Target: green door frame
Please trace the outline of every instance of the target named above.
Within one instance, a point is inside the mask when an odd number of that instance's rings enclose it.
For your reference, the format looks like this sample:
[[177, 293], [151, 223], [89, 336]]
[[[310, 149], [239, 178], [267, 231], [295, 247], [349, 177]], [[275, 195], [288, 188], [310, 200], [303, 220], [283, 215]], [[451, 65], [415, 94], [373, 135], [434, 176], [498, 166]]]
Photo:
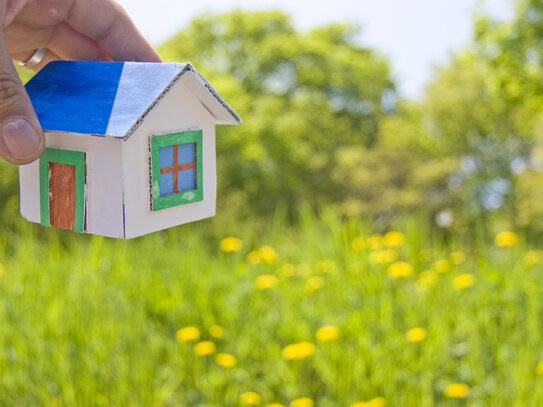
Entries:
[[76, 206], [75, 213], [74, 231], [80, 233], [84, 232], [84, 204], [85, 182], [85, 152], [50, 148], [46, 148], [41, 156], [39, 160], [40, 194], [40, 223], [45, 226], [50, 226], [49, 211], [50, 213], [49, 190], [49, 163], [52, 162], [61, 164], [74, 165], [75, 169]]

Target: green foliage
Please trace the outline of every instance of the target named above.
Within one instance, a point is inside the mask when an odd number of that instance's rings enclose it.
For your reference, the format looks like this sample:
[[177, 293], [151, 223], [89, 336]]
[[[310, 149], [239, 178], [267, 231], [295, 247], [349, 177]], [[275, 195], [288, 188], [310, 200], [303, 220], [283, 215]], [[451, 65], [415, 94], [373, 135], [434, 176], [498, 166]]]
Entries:
[[351, 193], [343, 179], [334, 178], [331, 173], [342, 164], [341, 155], [344, 150], [371, 147], [377, 143], [379, 135], [379, 124], [386, 114], [383, 98], [393, 98], [394, 86], [389, 76], [389, 66], [379, 54], [358, 44], [359, 29], [345, 25], [332, 25], [301, 33], [293, 28], [288, 17], [278, 11], [253, 13], [239, 11], [220, 15], [205, 15], [197, 19], [159, 49], [166, 60], [186, 60], [188, 56], [246, 121], [240, 128], [219, 129], [217, 144], [218, 148], [220, 185], [222, 196], [240, 193], [247, 199], [252, 210], [269, 210], [279, 202], [294, 207], [301, 201], [309, 201], [316, 205], [341, 201]]
[[[0, 404], [23, 406], [238, 406], [243, 393], [252, 391], [262, 395], [262, 406], [276, 401], [287, 405], [294, 399], [308, 396], [319, 406], [342, 406], [383, 396], [389, 405], [418, 406], [423, 399], [426, 405], [456, 406], [460, 403], [443, 395], [448, 384], [461, 381], [471, 388], [464, 405], [534, 406], [543, 404], [542, 377], [536, 373], [541, 360], [543, 280], [542, 252], [528, 252], [523, 240], [516, 246], [497, 248], [489, 242], [466, 246], [455, 240], [441, 247], [424, 222], [414, 218], [405, 223], [406, 236], [371, 236], [372, 225], [358, 221], [342, 222], [328, 211], [319, 221], [307, 210], [291, 228], [280, 215], [265, 223], [255, 218], [236, 225], [235, 234], [243, 240], [241, 251], [225, 253], [219, 249], [223, 233], [205, 235], [201, 223], [165, 231], [128, 242], [47, 230], [45, 242], [28, 223], [18, 234], [1, 233], [0, 289], [3, 294], [0, 309]], [[199, 328], [202, 340], [213, 341], [217, 352], [234, 355], [237, 365], [229, 369], [218, 365], [213, 355], [199, 356], [194, 353], [195, 341], [177, 342], [176, 331], [189, 325]], [[302, 342], [315, 343], [315, 353], [302, 360], [286, 360], [281, 353], [287, 345]], [[411, 265], [414, 273], [398, 280], [390, 275], [391, 259], [383, 260], [382, 250]], [[317, 341], [316, 331], [327, 324], [338, 328], [340, 337], [329, 342]], [[409, 343], [405, 334], [413, 327], [422, 327], [428, 335], [421, 343]], [[475, 278], [473, 287], [455, 288], [455, 279], [466, 273]], [[270, 288], [258, 288], [258, 277], [272, 274]], [[213, 324], [224, 328], [223, 336], [212, 335]], [[258, 250], [264, 244], [274, 249]]]

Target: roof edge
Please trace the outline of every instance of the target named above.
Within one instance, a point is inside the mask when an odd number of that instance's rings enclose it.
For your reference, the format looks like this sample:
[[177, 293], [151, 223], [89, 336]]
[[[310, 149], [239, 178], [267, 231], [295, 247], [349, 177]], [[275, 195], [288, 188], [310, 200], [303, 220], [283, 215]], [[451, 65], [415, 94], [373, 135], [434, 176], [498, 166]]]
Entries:
[[187, 62], [184, 67], [170, 82], [140, 116], [121, 139], [124, 141], [129, 139], [139, 127], [146, 117], [165, 96], [171, 89], [187, 72], [191, 72], [195, 74], [201, 83], [217, 101], [233, 118], [237, 124], [241, 124], [243, 121], [239, 115], [233, 110], [212, 86], [194, 67], [190, 62]]

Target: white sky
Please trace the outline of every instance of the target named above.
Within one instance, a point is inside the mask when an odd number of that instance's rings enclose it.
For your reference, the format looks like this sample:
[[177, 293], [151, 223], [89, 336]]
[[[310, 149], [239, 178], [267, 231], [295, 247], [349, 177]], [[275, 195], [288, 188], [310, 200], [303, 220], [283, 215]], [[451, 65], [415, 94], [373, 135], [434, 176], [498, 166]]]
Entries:
[[[193, 1], [165, 0], [118, 0], [124, 7], [142, 32], [153, 44], [158, 45], [169, 38], [196, 16], [208, 10], [216, 13], [239, 8], [250, 10], [279, 9], [291, 15], [296, 28], [304, 30], [331, 22], [353, 22], [363, 25], [362, 43], [377, 48], [387, 56], [392, 64], [397, 82], [403, 95], [414, 98], [420, 96], [426, 82], [430, 79], [434, 66], [446, 63], [451, 51], [469, 43], [472, 36], [472, 15], [483, 0], [336, 0], [330, 1], [316, 0], [197, 0]], [[488, 0], [484, 3], [487, 10], [496, 17], [501, 19], [508, 18], [511, 14], [511, 0]]]

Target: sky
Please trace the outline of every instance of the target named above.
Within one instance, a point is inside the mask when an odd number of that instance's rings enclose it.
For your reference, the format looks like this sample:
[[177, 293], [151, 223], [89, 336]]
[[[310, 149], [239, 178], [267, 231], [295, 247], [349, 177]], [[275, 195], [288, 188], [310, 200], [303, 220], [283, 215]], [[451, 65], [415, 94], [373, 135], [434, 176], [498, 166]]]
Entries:
[[218, 13], [238, 8], [252, 10], [279, 9], [292, 16], [295, 27], [303, 30], [333, 22], [355, 22], [363, 27], [361, 41], [363, 45], [379, 49], [388, 59], [392, 65], [395, 79], [403, 96], [416, 99], [423, 94], [424, 86], [431, 78], [435, 66], [447, 64], [452, 51], [469, 45], [472, 35], [472, 24], [473, 14], [481, 5], [489, 13], [499, 19], [511, 18], [511, 0], [336, 0], [332, 1], [298, 0], [199, 0], [195, 1], [161, 0], [117, 0], [126, 10], [141, 31], [154, 45], [158, 45], [172, 36], [195, 17], [205, 12]]

